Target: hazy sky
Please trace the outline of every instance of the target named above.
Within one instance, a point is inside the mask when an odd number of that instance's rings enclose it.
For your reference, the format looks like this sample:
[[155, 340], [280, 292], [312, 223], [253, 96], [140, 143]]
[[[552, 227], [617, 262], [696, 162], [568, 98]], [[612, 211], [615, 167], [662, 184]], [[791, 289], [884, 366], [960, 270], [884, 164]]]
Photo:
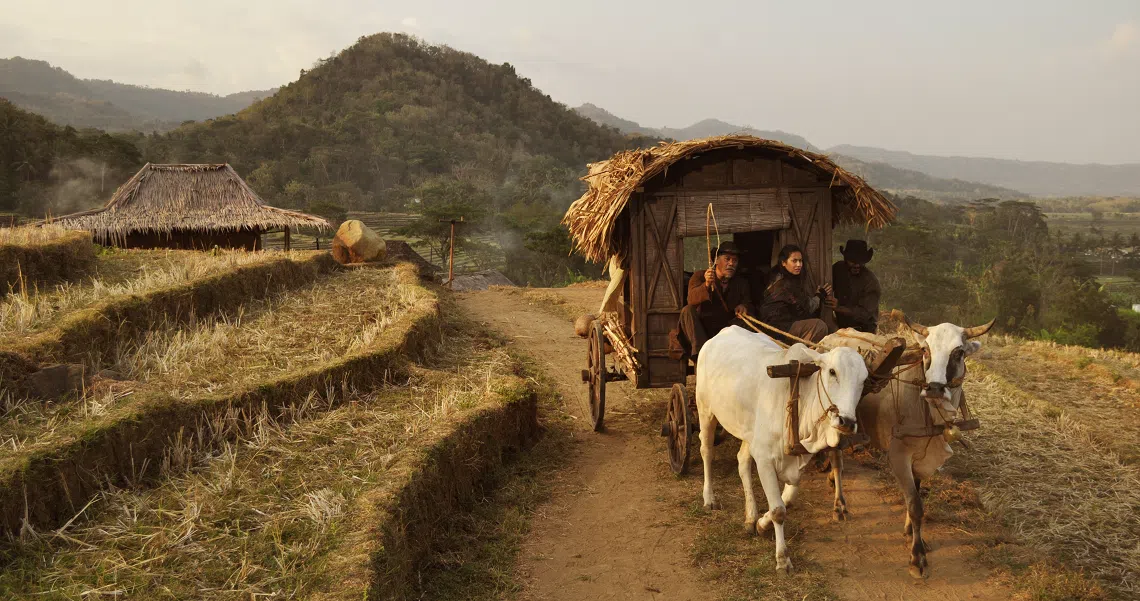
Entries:
[[754, 2], [592, 1], [558, 3], [533, 0], [472, 1], [252, 0], [173, 2], [158, 0], [0, 0], [0, 55], [43, 59], [85, 78], [108, 78], [127, 83], [222, 93], [271, 87], [296, 79], [299, 70], [373, 32], [400, 30], [499, 62], [508, 62], [556, 100], [573, 107], [587, 101], [645, 125], [682, 127], [709, 116], [762, 129], [780, 129], [799, 134], [821, 147], [848, 143], [927, 153], [1081, 162], [1140, 162], [1140, 1], [966, 0], [955, 2], [874, 1]]

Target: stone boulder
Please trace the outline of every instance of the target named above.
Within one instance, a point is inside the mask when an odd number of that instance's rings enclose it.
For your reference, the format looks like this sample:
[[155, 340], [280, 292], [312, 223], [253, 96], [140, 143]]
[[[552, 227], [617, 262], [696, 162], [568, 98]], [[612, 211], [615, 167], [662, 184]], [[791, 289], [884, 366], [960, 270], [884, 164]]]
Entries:
[[334, 259], [343, 264], [385, 260], [387, 253], [386, 242], [374, 231], [358, 220], [347, 220], [340, 225], [332, 241], [331, 248]]

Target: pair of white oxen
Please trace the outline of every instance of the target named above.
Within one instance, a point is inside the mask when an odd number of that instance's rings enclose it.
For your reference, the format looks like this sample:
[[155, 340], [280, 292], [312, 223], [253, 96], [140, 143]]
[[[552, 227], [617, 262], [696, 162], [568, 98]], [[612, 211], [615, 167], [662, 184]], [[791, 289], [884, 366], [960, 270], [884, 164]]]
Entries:
[[[921, 534], [923, 508], [919, 488], [920, 479], [931, 476], [953, 453], [942, 435], [917, 438], [894, 437], [891, 426], [925, 413], [927, 404], [947, 419], [956, 419], [962, 395], [961, 386], [965, 373], [965, 357], [977, 351], [982, 343], [970, 339], [985, 333], [993, 323], [966, 329], [946, 322], [929, 328], [907, 322], [923, 348], [923, 378], [906, 379], [907, 386], [886, 386], [881, 392], [862, 395], [868, 373], [863, 357], [855, 350], [842, 345], [821, 353], [798, 343], [785, 350], [768, 336], [733, 326], [724, 329], [702, 347], [696, 367], [696, 394], [704, 475], [703, 497], [705, 508], [718, 508], [710, 479], [716, 424], [742, 441], [737, 457], [745, 498], [745, 528], [761, 532], [774, 525], [777, 570], [790, 570], [783, 529], [787, 506], [796, 498], [801, 473], [815, 453], [831, 451], [835, 484], [836, 518], [843, 519], [847, 514], [840, 481], [841, 455], [835, 450], [842, 435], [860, 427], [871, 436], [871, 445], [885, 451], [908, 507], [904, 533], [910, 537], [910, 573], [917, 578], [927, 575], [926, 547]], [[768, 377], [766, 367], [794, 361], [815, 364], [821, 369], [800, 381], [799, 430], [796, 435], [809, 454], [786, 455], [785, 447], [790, 379]], [[768, 512], [759, 517], [750, 474], [753, 460], [768, 503]]]

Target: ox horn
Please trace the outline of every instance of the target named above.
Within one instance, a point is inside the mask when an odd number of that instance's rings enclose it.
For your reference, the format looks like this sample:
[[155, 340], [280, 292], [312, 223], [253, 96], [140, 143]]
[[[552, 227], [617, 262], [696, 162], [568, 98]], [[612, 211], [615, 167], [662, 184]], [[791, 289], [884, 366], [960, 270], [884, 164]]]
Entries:
[[969, 339], [977, 337], [987, 333], [996, 322], [996, 317], [984, 325], [965, 328], [963, 334], [966, 339]]
[[928, 336], [929, 332], [928, 327], [910, 321], [903, 312], [896, 309], [892, 313], [897, 315], [908, 327], [916, 333], [924, 337]]

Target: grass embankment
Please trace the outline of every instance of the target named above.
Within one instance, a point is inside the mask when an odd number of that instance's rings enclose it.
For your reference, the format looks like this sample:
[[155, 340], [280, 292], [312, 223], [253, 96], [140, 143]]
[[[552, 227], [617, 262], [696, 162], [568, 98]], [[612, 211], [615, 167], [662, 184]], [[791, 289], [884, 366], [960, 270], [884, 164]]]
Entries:
[[247, 259], [235, 255], [232, 259], [215, 262], [206, 261], [200, 277], [183, 281], [182, 275], [195, 273], [195, 269], [153, 272], [162, 275], [144, 276], [140, 279], [149, 285], [133, 288], [129, 285], [115, 293], [100, 296], [81, 309], [53, 313], [55, 324], [13, 339], [6, 337], [0, 351], [0, 383], [16, 398], [29, 395], [23, 380], [41, 363], [65, 362], [84, 363], [91, 374], [114, 359], [114, 353], [141, 339], [151, 331], [178, 326], [218, 312], [234, 309], [252, 299], [264, 298], [307, 283], [335, 268], [336, 264], [327, 253], [309, 253], [289, 255], [265, 255], [259, 253]]
[[0, 301], [0, 339], [13, 340], [46, 328], [73, 311], [79, 310], [120, 295], [141, 294], [173, 285], [183, 284], [235, 268], [265, 262], [285, 256], [279, 253], [224, 251], [217, 254], [194, 251], [166, 250], [133, 250], [103, 249], [96, 257], [89, 271], [81, 278], [51, 286], [31, 286]]
[[[982, 428], [968, 437], [973, 448], [959, 453], [949, 466], [949, 473], [974, 482], [984, 507], [1013, 534], [1008, 541], [996, 538], [984, 556], [1022, 575], [1023, 588], [1044, 595], [1049, 588], [1081, 590], [1071, 569], [1095, 578], [1111, 598], [1132, 599], [1140, 592], [1140, 475], [1136, 460], [1140, 455], [1136, 409], [1139, 398], [1125, 373], [1139, 365], [1140, 358], [1130, 353], [1100, 351], [996, 337], [991, 348], [976, 360], [967, 393], [972, 407], [980, 414]], [[1060, 562], [1071, 570], [1061, 584], [1052, 581], [1059, 571], [1027, 559], [1036, 556]], [[1098, 598], [1085, 577], [1085, 595], [1043, 596], [1039, 598]]]
[[[211, 453], [192, 452], [195, 467], [187, 471], [169, 463], [164, 469], [165, 480], [152, 489], [115, 490], [90, 509], [91, 517], [58, 531], [27, 538], [6, 550], [7, 567], [0, 575], [0, 589], [10, 598], [70, 599], [93, 594], [125, 598], [182, 599], [315, 598], [344, 599], [413, 597], [417, 590], [433, 591], [448, 580], [447, 553], [430, 560], [438, 577], [419, 578], [438, 535], [462, 532], [461, 508], [480, 496], [480, 483], [514, 450], [526, 445], [535, 436], [535, 390], [522, 378], [510, 374], [519, 368], [498, 342], [460, 321], [446, 321], [443, 336], [424, 340], [420, 366], [403, 365], [400, 376], [372, 386], [312, 395], [284, 421], [264, 409], [245, 417], [248, 423], [240, 437]], [[463, 556], [473, 549], [448, 547]]]
[[96, 250], [89, 232], [70, 231], [54, 227], [35, 228], [31, 227], [0, 228], [0, 299], [11, 292], [19, 292], [56, 282], [79, 278], [86, 274], [95, 262]]
[[[304, 402], [310, 393], [346, 385], [366, 386], [393, 376], [403, 353], [412, 352], [434, 330], [439, 310], [433, 293], [419, 287], [414, 267], [402, 265], [394, 269], [353, 271], [326, 278], [319, 286], [323, 302], [313, 304], [305, 294], [266, 309], [259, 318], [236, 330], [223, 320], [195, 329], [190, 336], [176, 333], [165, 338], [170, 344], [143, 345], [133, 354], [120, 355], [153, 377], [91, 414], [71, 410], [70, 416], [33, 424], [34, 435], [26, 434], [0, 457], [1, 526], [11, 532], [18, 529], [26, 510], [34, 525], [58, 525], [82, 508], [83, 503], [107, 484], [137, 481], [153, 476], [181, 437], [188, 444], [205, 446], [231, 438], [242, 430], [241, 417], [265, 409], [283, 415]], [[417, 290], [407, 300], [415, 305], [384, 307], [405, 289]], [[385, 324], [384, 313], [403, 308], [400, 320]], [[194, 375], [178, 367], [186, 360], [204, 371]], [[371, 297], [361, 299], [359, 291], [376, 288]], [[349, 331], [362, 337], [357, 342], [341, 334]], [[35, 409], [26, 412], [35, 423]], [[272, 315], [279, 308], [282, 317]]]

